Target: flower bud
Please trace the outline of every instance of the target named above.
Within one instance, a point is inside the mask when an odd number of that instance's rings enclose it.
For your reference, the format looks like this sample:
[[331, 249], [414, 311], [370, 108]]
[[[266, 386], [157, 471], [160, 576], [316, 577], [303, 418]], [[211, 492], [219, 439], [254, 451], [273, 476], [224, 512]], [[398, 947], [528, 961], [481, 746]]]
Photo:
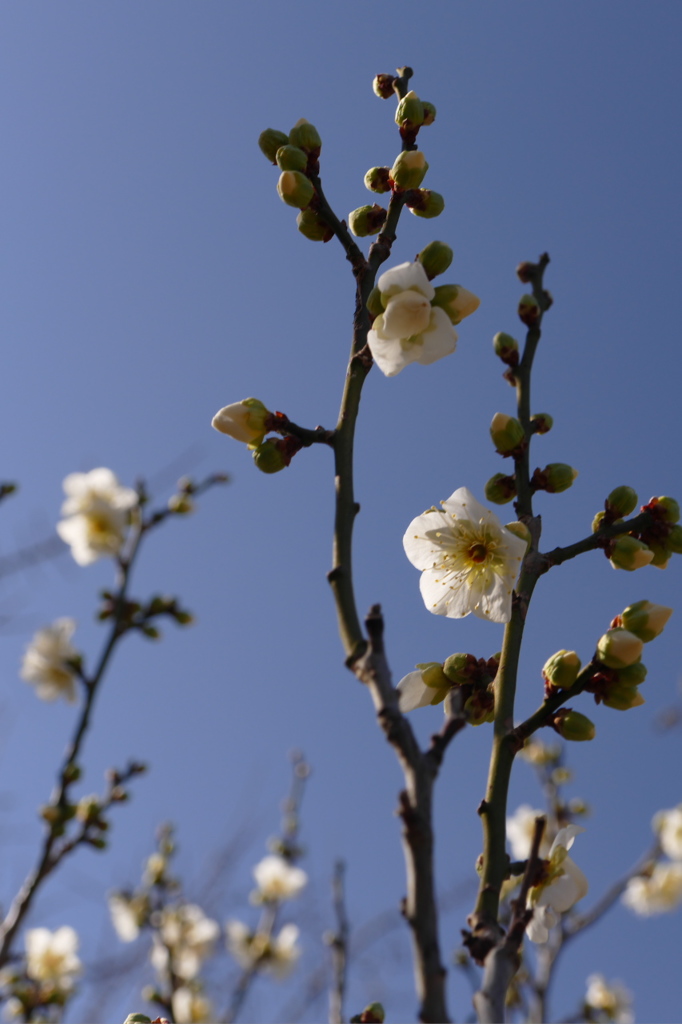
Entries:
[[652, 603], [646, 600], [641, 600], [627, 607], [620, 617], [623, 627], [646, 643], [651, 641], [661, 634], [672, 613], [673, 609], [668, 607]]
[[595, 533], [599, 531], [604, 524], [604, 520], [606, 516], [606, 511], [601, 511], [596, 513], [593, 519], [592, 524], [592, 532]]
[[473, 655], [464, 653], [456, 653], [447, 658], [442, 667], [443, 672], [450, 685], [463, 685], [471, 681], [472, 676], [474, 675], [477, 667], [477, 660]]
[[523, 523], [519, 521], [515, 521], [504, 525], [506, 530], [508, 530], [513, 534], [526, 542], [526, 551], [530, 546], [532, 539], [531, 533], [528, 527]]
[[608, 630], [600, 639], [597, 646], [597, 657], [600, 662], [613, 669], [621, 669], [640, 661], [643, 648], [643, 641], [637, 636], [622, 627]]
[[389, 174], [396, 186], [402, 189], [418, 189], [427, 173], [429, 165], [421, 151], [416, 150], [412, 151], [402, 151], [395, 160]]
[[494, 721], [494, 695], [492, 690], [484, 689], [486, 690], [476, 690], [465, 702], [463, 710], [469, 724], [473, 726], [477, 726]]
[[622, 669], [617, 670], [618, 682], [628, 686], [639, 686], [645, 681], [647, 674], [647, 668], [640, 660]]
[[374, 79], [372, 84], [373, 90], [378, 97], [383, 99], [387, 99], [394, 95], [393, 84], [395, 80], [395, 76], [387, 74], [378, 74]]
[[659, 519], [670, 524], [675, 524], [679, 522], [680, 516], [680, 508], [679, 504], [675, 499], [665, 496], [651, 498], [649, 504], [643, 507], [643, 510], [649, 511]]
[[610, 686], [602, 701], [604, 705], [617, 710], [628, 710], [634, 707], [640, 706], [645, 703], [645, 699], [641, 695], [637, 689], [637, 685], [624, 683], [617, 681]]
[[411, 89], [402, 100], [401, 99], [396, 110], [395, 119], [396, 124], [400, 127], [411, 129], [420, 127], [424, 121], [424, 108], [422, 103], [416, 93]]
[[501, 454], [509, 454], [517, 449], [525, 438], [524, 430], [518, 419], [499, 412], [494, 416], [490, 426], [490, 435], [496, 450]]
[[277, 187], [278, 194], [286, 204], [299, 209], [305, 209], [310, 203], [314, 194], [314, 188], [310, 180], [303, 173], [296, 171], [284, 171], [280, 176]]
[[638, 504], [638, 497], [633, 488], [624, 485], [617, 487], [611, 491], [606, 500], [606, 505], [610, 514], [619, 518], [625, 517], [631, 514]]
[[434, 241], [430, 243], [418, 254], [417, 259], [423, 266], [429, 280], [433, 279], [446, 271], [452, 262], [453, 258], [453, 250], [447, 245], [439, 241]]
[[536, 274], [538, 269], [538, 265], [528, 261], [522, 261], [516, 268], [516, 273], [519, 279], [523, 283], [530, 283]]
[[417, 664], [416, 668], [421, 671], [422, 680], [427, 687], [438, 689], [449, 688], [451, 684], [450, 680], [446, 677], [441, 663], [432, 662], [430, 663], [423, 663]]
[[273, 474], [282, 470], [288, 466], [289, 462], [281, 448], [281, 442], [272, 438], [262, 442], [253, 451], [253, 458], [256, 465], [259, 470], [267, 474]]
[[385, 1018], [385, 1011], [383, 1005], [378, 1002], [374, 1002], [367, 1005], [362, 1012], [363, 1013], [352, 1019], [360, 1024], [384, 1024]]
[[299, 212], [296, 220], [298, 229], [308, 240], [327, 242], [333, 237], [334, 232], [318, 213], [310, 207]]
[[124, 1024], [151, 1024], [151, 1018], [144, 1014], [140, 1013], [131, 1013], [125, 1018]]
[[457, 325], [465, 318], [477, 310], [480, 304], [480, 299], [468, 290], [459, 285], [442, 285], [436, 287], [432, 305], [444, 309], [454, 326]]
[[679, 524], [672, 527], [668, 536], [666, 539], [665, 545], [668, 551], [674, 553], [682, 554], [682, 528]]
[[423, 126], [431, 125], [435, 121], [436, 115], [436, 110], [435, 105], [427, 101], [422, 101], [423, 113], [424, 117], [423, 122]]
[[652, 554], [652, 558], [649, 564], [664, 570], [667, 566], [671, 556], [671, 552], [668, 547], [667, 538], [665, 543], [647, 538], [647, 545]]
[[512, 500], [517, 495], [516, 482], [514, 476], [509, 476], [501, 473], [497, 473], [485, 484], [485, 495], [487, 500], [496, 504], [505, 504]]
[[367, 189], [376, 193], [385, 193], [391, 191], [391, 186], [389, 180], [391, 168], [385, 167], [373, 167], [368, 170], [364, 177], [364, 183]]
[[291, 145], [296, 146], [308, 153], [318, 157], [322, 144], [321, 139], [315, 127], [302, 117], [296, 124], [290, 133], [289, 138]]
[[254, 398], [249, 398], [240, 402], [233, 403], [223, 408], [213, 417], [212, 426], [217, 430], [239, 441], [252, 445], [260, 444], [268, 430], [267, 423], [271, 413], [263, 403]]
[[276, 156], [278, 149], [289, 144], [289, 137], [285, 134], [279, 131], [272, 129], [267, 129], [260, 134], [258, 141], [259, 147], [268, 160], [273, 164], [276, 164]]
[[559, 493], [568, 489], [572, 484], [578, 474], [577, 470], [566, 464], [560, 463], [550, 463], [542, 470], [536, 470], [533, 476], [532, 482], [537, 489], [543, 489], [550, 493]]
[[416, 189], [411, 191], [406, 204], [412, 213], [420, 217], [429, 219], [437, 216], [443, 211], [445, 204], [443, 196], [436, 192], [424, 189]]
[[385, 308], [381, 296], [381, 292], [377, 286], [374, 286], [367, 299], [367, 308], [372, 316], [376, 317], [382, 314]]
[[530, 419], [531, 426], [535, 434], [545, 434], [549, 432], [553, 425], [553, 418], [547, 413], [533, 414]]
[[584, 715], [571, 709], [563, 708], [556, 713], [552, 722], [554, 729], [565, 739], [569, 741], [588, 741], [593, 739], [596, 733], [595, 727], [592, 721]]
[[539, 320], [541, 315], [541, 311], [537, 302], [533, 296], [529, 294], [524, 294], [519, 301], [518, 310], [519, 317], [526, 326], [531, 327], [535, 325]]
[[542, 673], [545, 680], [555, 686], [561, 688], [568, 689], [576, 682], [581, 666], [580, 659], [575, 651], [567, 651], [562, 649], [550, 657], [543, 667]]
[[519, 345], [515, 338], [504, 332], [498, 332], [493, 339], [493, 346], [495, 354], [504, 362], [516, 364], [518, 360]]
[[376, 234], [380, 231], [385, 221], [387, 214], [386, 210], [377, 203], [371, 206], [367, 205], [356, 209], [349, 214], [348, 221], [349, 227], [352, 233], [358, 237], [364, 237]]
[[279, 168], [284, 171], [298, 171], [303, 172], [307, 169], [308, 159], [307, 154], [299, 147], [287, 144], [278, 149], [276, 155], [276, 162]]
[[636, 538], [629, 535], [621, 535], [615, 539], [610, 549], [609, 559], [614, 569], [623, 569], [627, 571], [633, 571], [651, 563], [654, 558], [654, 554], [648, 546]]

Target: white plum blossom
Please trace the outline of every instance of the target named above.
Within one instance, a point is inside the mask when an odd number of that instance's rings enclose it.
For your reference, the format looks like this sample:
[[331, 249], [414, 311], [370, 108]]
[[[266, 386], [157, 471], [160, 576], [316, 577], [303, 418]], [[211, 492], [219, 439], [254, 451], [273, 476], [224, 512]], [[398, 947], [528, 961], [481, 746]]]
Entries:
[[287, 862], [283, 857], [273, 854], [264, 858], [254, 867], [253, 872], [258, 888], [256, 895], [259, 901], [273, 902], [296, 898], [308, 882], [307, 875], [305, 871]]
[[611, 1022], [615, 1024], [634, 1024], [634, 1015], [632, 1011], [633, 997], [631, 992], [618, 980], [608, 983], [602, 974], [591, 974], [587, 980], [587, 991], [585, 997], [585, 1007], [599, 1015], [598, 1019]]
[[87, 565], [102, 557], [117, 555], [124, 543], [131, 509], [138, 503], [138, 496], [134, 490], [121, 486], [113, 472], [105, 468], [99, 468], [86, 473], [72, 473], [65, 478], [63, 485], [67, 497], [62, 507], [62, 514], [66, 517], [57, 524], [57, 533], [71, 548], [72, 555], [79, 565]]
[[300, 956], [301, 950], [297, 943], [299, 930], [295, 924], [287, 924], [282, 927], [278, 935], [273, 937], [265, 932], [252, 932], [247, 925], [237, 919], [231, 919], [226, 922], [226, 938], [228, 950], [244, 969], [249, 969], [258, 964], [264, 971], [268, 971], [279, 978], [285, 977], [292, 969]]
[[52, 986], [64, 993], [72, 991], [77, 975], [82, 971], [82, 965], [77, 955], [79, 940], [76, 932], [71, 926], [64, 926], [53, 932], [46, 928], [39, 928], [27, 930], [25, 938], [26, 958], [26, 972], [28, 977], [43, 984]]
[[77, 625], [72, 618], [60, 618], [51, 625], [38, 631], [34, 636], [24, 655], [21, 670], [21, 678], [36, 686], [36, 694], [41, 700], [52, 701], [60, 697], [72, 703], [76, 700], [75, 678], [76, 674], [69, 662], [78, 657], [78, 651], [69, 643]]
[[381, 371], [387, 376], [394, 376], [413, 361], [428, 365], [456, 350], [457, 334], [448, 315], [443, 309], [430, 304], [436, 292], [420, 262], [402, 264], [386, 271], [379, 277], [377, 286], [385, 307], [383, 313], [376, 317], [367, 339], [374, 360]]
[[404, 713], [426, 706], [441, 703], [451, 688], [451, 686], [440, 688], [427, 685], [421, 670], [417, 670], [409, 673], [401, 679], [396, 688], [399, 696], [399, 710]]
[[587, 880], [582, 872], [567, 854], [573, 843], [576, 835], [584, 831], [581, 826], [569, 825], [559, 831], [550, 849], [544, 879], [530, 890], [527, 905], [533, 909], [533, 916], [525, 931], [531, 941], [540, 944], [548, 942], [550, 929], [559, 923], [560, 916], [586, 895], [588, 888]]
[[658, 812], [652, 820], [652, 828], [658, 834], [661, 847], [666, 855], [672, 860], [682, 861], [682, 803], [675, 808]]
[[267, 967], [277, 978], [285, 978], [294, 967], [300, 956], [301, 950], [297, 943], [300, 929], [294, 924], [290, 923], [283, 926], [277, 936], [271, 940], [271, 952], [268, 960]]
[[172, 997], [172, 1008], [175, 1024], [204, 1024], [217, 1019], [210, 1000], [201, 993], [186, 986], [181, 986], [174, 991]]
[[241, 966], [246, 969], [252, 966], [254, 962], [262, 953], [262, 942], [259, 949], [256, 949], [255, 936], [246, 924], [236, 919], [228, 919], [225, 927], [227, 948]]
[[119, 892], [112, 892], [108, 898], [108, 905], [112, 924], [120, 940], [127, 943], [135, 940], [139, 936], [141, 922], [146, 918], [148, 908], [146, 899], [142, 896], [132, 896]]
[[201, 968], [202, 962], [212, 954], [214, 944], [220, 933], [220, 928], [216, 921], [207, 918], [199, 906], [192, 904], [181, 904], [177, 906], [163, 908], [160, 915], [159, 938], [155, 937], [155, 943], [151, 956], [152, 964], [160, 973], [168, 969], [169, 950], [172, 958], [173, 973], [186, 982], [197, 976]]
[[[544, 812], [534, 809], [529, 804], [523, 804], [518, 807], [513, 816], [507, 817], [506, 822], [507, 837], [515, 860], [522, 861], [529, 857], [535, 826], [535, 822], [538, 817], [545, 817]], [[546, 857], [550, 846], [546, 836], [546, 829], [540, 847], [540, 856]]]
[[526, 542], [504, 527], [493, 513], [480, 505], [467, 488], [461, 487], [442, 503], [443, 511], [432, 509], [415, 518], [410, 524], [403, 539], [405, 551], [412, 564], [421, 571], [420, 590], [427, 608], [435, 614], [456, 618], [463, 617], [472, 612], [480, 618], [499, 623], [508, 622], [511, 616], [512, 590], [527, 548]]
[[621, 901], [640, 916], [651, 916], [675, 910], [682, 902], [682, 862], [665, 862], [656, 864], [650, 876], [637, 876], [629, 880]]

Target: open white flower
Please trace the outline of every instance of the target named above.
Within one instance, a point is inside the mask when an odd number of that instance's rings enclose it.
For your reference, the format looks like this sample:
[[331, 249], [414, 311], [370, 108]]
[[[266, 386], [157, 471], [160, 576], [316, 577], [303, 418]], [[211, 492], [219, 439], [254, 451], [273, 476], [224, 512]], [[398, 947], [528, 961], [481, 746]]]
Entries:
[[629, 880], [621, 901], [640, 916], [651, 916], [675, 910], [682, 902], [682, 862], [665, 862], [656, 864], [650, 877], [637, 876]]
[[499, 623], [508, 622], [511, 616], [512, 590], [528, 544], [502, 525], [494, 514], [479, 504], [467, 488], [461, 487], [442, 503], [443, 511], [431, 510], [415, 518], [410, 524], [403, 539], [405, 551], [412, 564], [421, 571], [420, 590], [427, 608], [434, 613], [455, 618], [463, 617], [472, 612], [480, 618]]
[[675, 808], [658, 812], [652, 820], [652, 828], [658, 835], [664, 853], [672, 860], [682, 861], [682, 803]]
[[[518, 807], [513, 816], [507, 817], [506, 822], [507, 838], [511, 848], [514, 859], [520, 861], [527, 859], [530, 853], [535, 827], [535, 822], [538, 817], [545, 817], [544, 812], [534, 809], [529, 804], [523, 804]], [[540, 847], [540, 856], [547, 857], [550, 845], [546, 838], [546, 829]]]
[[599, 1019], [619, 1024], [634, 1024], [634, 1015], [632, 1011], [633, 997], [631, 992], [619, 981], [607, 982], [602, 974], [591, 974], [587, 980], [587, 991], [585, 997], [585, 1004], [590, 1010], [595, 1011], [600, 1015]]
[[168, 968], [169, 950], [172, 957], [173, 972], [181, 979], [187, 981], [196, 977], [201, 969], [202, 962], [212, 954], [214, 944], [220, 933], [220, 928], [216, 921], [206, 917], [199, 906], [192, 904], [181, 904], [174, 907], [167, 907], [162, 911], [159, 930], [160, 940], [156, 942], [151, 955], [152, 964], [160, 973]]
[[40, 630], [35, 634], [24, 655], [21, 670], [21, 678], [35, 686], [37, 695], [41, 700], [52, 701], [61, 696], [72, 703], [76, 700], [75, 672], [68, 662], [78, 657], [78, 651], [70, 643], [76, 624], [74, 620], [69, 618], [62, 618], [57, 620], [50, 626]]
[[102, 557], [117, 555], [125, 540], [130, 510], [139, 502], [135, 490], [121, 486], [113, 472], [105, 468], [99, 468], [86, 473], [72, 473], [65, 478], [63, 485], [67, 497], [62, 507], [62, 514], [66, 517], [57, 524], [58, 535], [71, 547], [74, 560], [81, 565], [87, 565]]
[[257, 896], [260, 901], [281, 901], [294, 898], [300, 893], [307, 883], [307, 875], [305, 871], [288, 863], [283, 857], [276, 855], [271, 855], [266, 857], [257, 864], [253, 870], [253, 874], [258, 886]]
[[76, 954], [79, 942], [76, 931], [68, 926], [64, 926], [53, 932], [46, 928], [39, 928], [27, 930], [25, 938], [26, 956], [26, 972], [29, 977], [43, 984], [53, 986], [63, 992], [68, 992], [73, 988], [76, 977], [82, 970], [82, 964]]
[[368, 344], [377, 365], [386, 376], [394, 376], [410, 363], [415, 362], [427, 365], [455, 351], [458, 336], [448, 315], [442, 308], [430, 305], [436, 292], [420, 262], [402, 264], [385, 272], [379, 277], [377, 285], [384, 305], [384, 312], [377, 316], [368, 335]]
[[573, 843], [576, 835], [584, 831], [581, 826], [569, 825], [559, 831], [549, 851], [545, 877], [541, 883], [531, 889], [528, 895], [528, 906], [533, 908], [533, 916], [526, 929], [526, 933], [531, 941], [541, 944], [549, 940], [549, 930], [559, 923], [560, 916], [586, 895], [588, 888], [587, 880], [582, 872], [567, 854]]

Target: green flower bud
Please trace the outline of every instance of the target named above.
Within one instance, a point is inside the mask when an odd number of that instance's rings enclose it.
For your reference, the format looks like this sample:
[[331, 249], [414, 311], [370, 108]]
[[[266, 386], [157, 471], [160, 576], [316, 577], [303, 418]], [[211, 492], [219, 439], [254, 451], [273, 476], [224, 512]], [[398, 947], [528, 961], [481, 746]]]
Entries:
[[493, 691], [487, 690], [477, 690], [466, 700], [463, 710], [469, 724], [473, 726], [477, 726], [495, 721], [494, 720], [494, 700]]
[[620, 518], [626, 517], [632, 513], [638, 504], [638, 497], [633, 488], [624, 485], [617, 487], [611, 491], [606, 500], [606, 504], [610, 513]]
[[523, 523], [519, 521], [515, 521], [504, 525], [506, 530], [508, 530], [513, 534], [526, 542], [526, 551], [530, 546], [532, 538], [529, 528]]
[[374, 77], [372, 86], [375, 93], [379, 98], [387, 99], [394, 95], [393, 84], [395, 80], [395, 76], [387, 74], [380, 74]]
[[496, 504], [505, 504], [512, 500], [517, 494], [516, 484], [514, 476], [509, 476], [501, 473], [497, 473], [485, 484], [485, 495], [487, 500]]
[[682, 528], [679, 524], [672, 527], [665, 543], [667, 550], [673, 553], [682, 553]]
[[453, 325], [457, 325], [465, 318], [477, 310], [480, 304], [480, 299], [468, 290], [459, 285], [442, 285], [435, 288], [435, 295], [431, 302], [432, 306], [436, 306], [443, 309], [448, 315]]
[[132, 1013], [127, 1016], [123, 1024], [151, 1024], [151, 1018], [141, 1013]]
[[649, 564], [655, 567], [662, 569], [666, 568], [670, 559], [671, 555], [667, 542], [663, 542], [652, 540], [647, 537], [647, 545], [653, 556]]
[[515, 338], [508, 334], [503, 332], [498, 332], [493, 339], [493, 346], [495, 354], [506, 363], [512, 363], [516, 364], [518, 360], [519, 345]]
[[543, 676], [548, 682], [557, 687], [567, 689], [575, 683], [581, 667], [580, 659], [575, 651], [567, 651], [562, 649], [551, 656], [545, 664], [542, 671]]
[[282, 147], [288, 145], [289, 139], [287, 135], [279, 131], [272, 129], [267, 129], [260, 134], [258, 141], [259, 147], [268, 160], [273, 164], [276, 164], [276, 155], [278, 150]]
[[622, 626], [646, 643], [651, 641], [660, 635], [673, 612], [672, 608], [652, 603], [646, 600], [641, 600], [629, 606], [623, 612], [621, 616]]
[[424, 121], [424, 108], [422, 103], [414, 91], [410, 90], [403, 99], [401, 99], [396, 110], [395, 119], [396, 124], [400, 127], [411, 129], [420, 127]]
[[418, 189], [427, 173], [429, 165], [421, 151], [402, 151], [396, 159], [390, 171], [390, 176], [396, 185], [402, 189]]
[[348, 221], [349, 227], [352, 233], [358, 237], [364, 237], [376, 234], [380, 231], [385, 221], [387, 215], [387, 211], [377, 203], [371, 206], [367, 205], [356, 209], [349, 214]]
[[379, 289], [375, 286], [370, 293], [367, 300], [367, 308], [374, 317], [381, 315], [385, 309]]
[[435, 121], [436, 115], [436, 110], [435, 105], [427, 101], [422, 101], [423, 113], [424, 117], [423, 122], [423, 126], [431, 125]]
[[406, 204], [412, 213], [420, 217], [429, 219], [437, 216], [443, 211], [445, 204], [443, 196], [436, 192], [424, 189], [416, 189], [411, 191]]
[[315, 127], [302, 117], [296, 124], [290, 133], [289, 138], [291, 145], [296, 146], [308, 153], [318, 157], [322, 144], [321, 139]]
[[506, 414], [498, 412], [494, 416], [490, 426], [490, 435], [496, 450], [501, 454], [508, 454], [516, 450], [525, 438], [523, 427], [517, 419]]
[[643, 641], [634, 634], [621, 627], [608, 630], [600, 639], [597, 646], [597, 659], [607, 667], [619, 670], [640, 661], [643, 648]]
[[268, 430], [267, 422], [272, 414], [263, 403], [254, 398], [249, 398], [240, 402], [233, 403], [223, 408], [213, 417], [212, 426], [217, 430], [237, 440], [252, 446], [260, 444]]
[[568, 490], [578, 475], [578, 471], [567, 464], [559, 463], [549, 463], [541, 473], [545, 480], [543, 489], [550, 493], [559, 493]]
[[308, 159], [307, 154], [297, 146], [286, 145], [279, 148], [276, 154], [276, 162], [280, 169], [284, 171], [298, 171], [303, 172], [307, 169]]
[[640, 706], [645, 703], [645, 699], [641, 695], [638, 690], [636, 685], [631, 685], [623, 683], [619, 681], [610, 686], [606, 695], [603, 699], [604, 705], [617, 710], [628, 710], [634, 707]]
[[447, 658], [442, 667], [443, 672], [450, 685], [463, 685], [471, 681], [472, 676], [475, 672], [477, 665], [477, 660], [473, 655], [464, 653], [456, 653]]
[[417, 259], [423, 266], [429, 280], [433, 280], [437, 276], [445, 272], [449, 267], [453, 259], [453, 250], [447, 245], [439, 241], [434, 241], [428, 244], [418, 255]]
[[629, 535], [621, 535], [615, 539], [610, 549], [609, 559], [613, 568], [633, 571], [651, 563], [654, 558], [654, 554], [648, 546], [636, 538]]
[[538, 414], [532, 415], [530, 420], [533, 431], [537, 434], [545, 434], [549, 432], [553, 425], [553, 418], [547, 413]]
[[284, 171], [280, 176], [277, 187], [278, 194], [286, 204], [299, 209], [305, 209], [310, 203], [314, 195], [314, 188], [310, 180], [303, 173], [296, 171]]
[[421, 672], [422, 680], [426, 686], [436, 689], [450, 688], [451, 684], [450, 680], [445, 676], [442, 664], [434, 662], [417, 664], [416, 666]]
[[289, 464], [284, 454], [281, 450], [279, 441], [271, 438], [263, 442], [256, 447], [253, 452], [253, 459], [258, 469], [262, 472], [269, 474], [274, 474], [284, 469]]
[[584, 715], [571, 709], [565, 708], [559, 710], [554, 717], [552, 724], [555, 730], [565, 739], [569, 741], [588, 741], [593, 739], [596, 733], [595, 727], [592, 721]]
[[541, 311], [537, 302], [533, 296], [529, 294], [524, 294], [519, 301], [518, 310], [519, 317], [526, 326], [531, 327], [535, 325], [539, 320], [541, 315]]
[[367, 189], [376, 193], [385, 193], [391, 191], [391, 187], [389, 179], [391, 169], [387, 167], [372, 167], [366, 173], [364, 177], [364, 183]]
[[624, 668], [617, 670], [618, 678], [618, 682], [628, 686], [639, 686], [645, 681], [647, 674], [647, 668], [642, 662], [638, 661]]
[[599, 511], [594, 517], [592, 523], [592, 532], [595, 533], [599, 531], [604, 523], [604, 520], [606, 515], [606, 511]]
[[680, 516], [680, 508], [679, 504], [675, 499], [665, 496], [652, 498], [645, 508], [662, 521], [671, 524], [675, 524], [679, 522]]
[[296, 221], [298, 229], [308, 240], [327, 242], [333, 237], [334, 232], [318, 213], [310, 208], [299, 211]]

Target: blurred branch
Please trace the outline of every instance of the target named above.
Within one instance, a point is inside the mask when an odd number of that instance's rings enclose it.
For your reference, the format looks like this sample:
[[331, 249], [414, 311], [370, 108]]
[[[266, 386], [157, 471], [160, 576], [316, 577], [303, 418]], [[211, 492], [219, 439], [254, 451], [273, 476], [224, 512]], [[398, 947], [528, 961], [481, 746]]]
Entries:
[[345, 905], [345, 863], [340, 859], [335, 865], [332, 881], [333, 904], [336, 920], [336, 930], [326, 938], [330, 946], [332, 961], [332, 983], [329, 996], [329, 1024], [343, 1024], [344, 1017], [343, 1008], [346, 985], [348, 960], [349, 925]]

